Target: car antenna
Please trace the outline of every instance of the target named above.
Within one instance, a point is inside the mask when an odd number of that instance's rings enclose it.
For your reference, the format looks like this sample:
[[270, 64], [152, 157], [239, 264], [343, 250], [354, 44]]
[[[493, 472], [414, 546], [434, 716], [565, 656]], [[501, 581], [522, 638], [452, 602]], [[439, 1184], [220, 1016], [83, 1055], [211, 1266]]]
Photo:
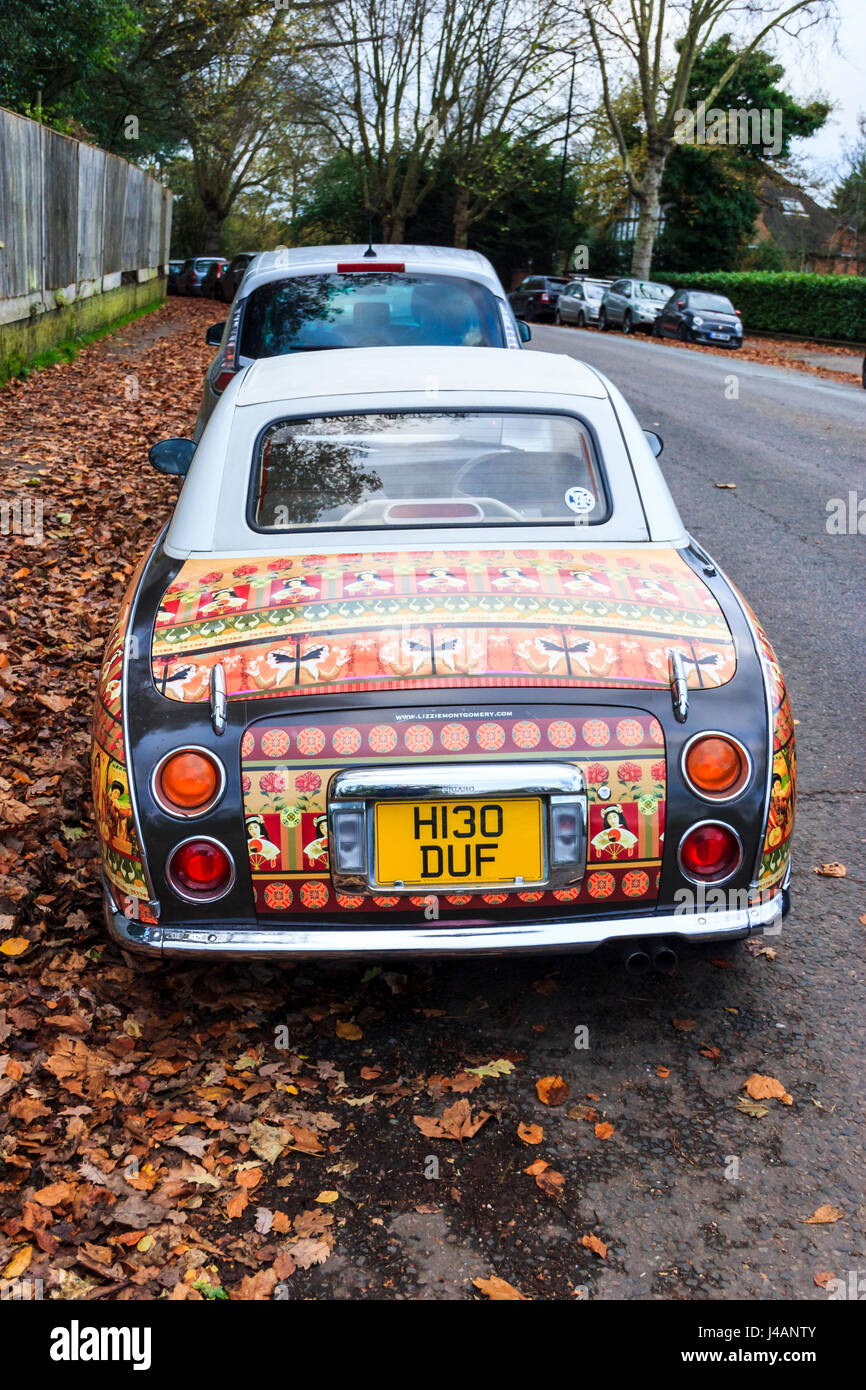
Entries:
[[364, 258], [376, 258], [376, 253], [372, 244], [372, 214], [368, 212], [368, 245], [367, 249], [364, 253]]

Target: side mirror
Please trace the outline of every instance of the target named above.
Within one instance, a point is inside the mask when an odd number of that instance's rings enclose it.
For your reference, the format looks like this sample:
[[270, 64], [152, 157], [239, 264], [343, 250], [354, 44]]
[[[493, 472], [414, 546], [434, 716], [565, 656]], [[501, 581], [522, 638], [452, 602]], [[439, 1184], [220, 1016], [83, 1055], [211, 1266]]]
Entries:
[[529, 342], [532, 335], [530, 325], [524, 320], [518, 319], [517, 324], [518, 332], [521, 342]]
[[662, 438], [655, 431], [644, 430], [644, 433], [654, 457], [658, 458], [663, 451], [664, 445]]
[[218, 346], [221, 342], [226, 320], [212, 325], [206, 330], [205, 339], [206, 344], [212, 346]]
[[174, 437], [158, 442], [149, 449], [148, 456], [153, 468], [165, 474], [183, 477], [187, 475], [196, 447], [195, 443], [190, 439]]

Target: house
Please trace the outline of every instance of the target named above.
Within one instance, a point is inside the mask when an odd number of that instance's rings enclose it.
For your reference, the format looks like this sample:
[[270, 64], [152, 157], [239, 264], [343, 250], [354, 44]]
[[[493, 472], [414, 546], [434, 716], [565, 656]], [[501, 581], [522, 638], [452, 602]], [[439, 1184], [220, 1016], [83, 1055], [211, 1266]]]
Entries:
[[776, 175], [766, 175], [759, 180], [756, 191], [760, 205], [752, 247], [772, 241], [784, 252], [793, 269], [824, 274], [863, 274], [866, 269], [866, 234], [840, 221], [835, 213], [821, 206], [800, 187]]

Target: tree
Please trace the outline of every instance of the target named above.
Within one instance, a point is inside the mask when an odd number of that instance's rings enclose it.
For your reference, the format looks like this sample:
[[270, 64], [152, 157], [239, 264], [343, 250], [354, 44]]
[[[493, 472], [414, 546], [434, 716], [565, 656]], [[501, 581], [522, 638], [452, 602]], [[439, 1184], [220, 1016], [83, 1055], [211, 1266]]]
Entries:
[[[736, 267], [760, 210], [756, 184], [768, 170], [761, 148], [750, 144], [677, 145], [670, 154], [661, 188], [661, 203], [665, 211], [665, 224], [657, 245], [656, 268], [662, 272]], [[812, 135], [828, 118], [829, 105], [821, 101], [800, 105], [783, 89], [784, 69], [766, 50], [756, 49], [745, 58], [714, 100], [719, 109], [773, 110], [780, 113], [781, 144], [777, 158], [783, 162], [791, 153], [791, 141]], [[736, 52], [731, 35], [725, 34], [711, 43], [696, 57], [685, 104], [692, 110], [712, 91], [720, 76], [729, 70]]]
[[472, 223], [521, 181], [521, 170], [508, 167], [502, 157], [507, 142], [525, 136], [530, 142], [562, 120], [562, 112], [552, 111], [545, 99], [558, 75], [540, 46], [553, 35], [557, 9], [555, 0], [416, 0], [344, 0], [330, 9], [323, 29], [335, 46], [324, 63], [313, 63], [311, 72], [318, 89], [316, 118], [334, 145], [360, 162], [365, 210], [377, 219], [383, 240], [400, 242], [435, 186], [440, 161], [446, 161], [456, 181], [454, 240], [465, 245]]
[[70, 99], [78, 85], [99, 72], [115, 66], [124, 45], [136, 37], [138, 17], [130, 0], [35, 0], [4, 0], [0, 65], [0, 104], [28, 114], [48, 110], [62, 115], [70, 113]]
[[[708, 46], [719, 24], [740, 14], [750, 20], [751, 36], [734, 52], [726, 70], [720, 73], [703, 99], [709, 109], [749, 57], [774, 30], [789, 27], [798, 33], [832, 12], [833, 0], [793, 0], [779, 9], [775, 0], [684, 0], [674, 11], [665, 0], [583, 0], [583, 16], [599, 67], [603, 108], [616, 143], [628, 189], [638, 207], [638, 222], [632, 257], [632, 274], [643, 279], [649, 277], [659, 217], [662, 182], [686, 104], [692, 74], [700, 52]], [[643, 138], [639, 159], [629, 147], [617, 115], [614, 77], [616, 61], [623, 63], [627, 80], [635, 81], [640, 95]], [[672, 12], [678, 20], [678, 32], [668, 31]], [[675, 40], [675, 55], [668, 61], [667, 45]]]

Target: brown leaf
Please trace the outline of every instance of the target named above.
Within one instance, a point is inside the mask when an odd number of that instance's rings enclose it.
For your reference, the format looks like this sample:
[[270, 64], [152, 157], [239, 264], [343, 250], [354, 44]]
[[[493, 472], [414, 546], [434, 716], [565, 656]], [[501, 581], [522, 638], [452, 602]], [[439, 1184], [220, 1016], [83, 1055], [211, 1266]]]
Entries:
[[848, 874], [846, 866], [836, 861], [832, 861], [813, 868], [813, 872], [820, 876], [835, 877], [844, 877]]
[[820, 1288], [826, 1288], [829, 1283], [834, 1279], [833, 1273], [829, 1271], [821, 1271], [814, 1274], [813, 1279], [816, 1286]]
[[696, 1020], [689, 1018], [672, 1018], [671, 1022], [676, 1030], [682, 1032], [688, 1032], [693, 1030], [696, 1026]]
[[595, 1125], [594, 1131], [597, 1138], [604, 1140], [609, 1139], [614, 1133], [614, 1126], [608, 1122], [600, 1122]]
[[563, 1105], [568, 1098], [569, 1092], [568, 1085], [560, 1075], [542, 1077], [536, 1083], [536, 1090], [538, 1098], [543, 1104], [553, 1107]]
[[778, 1099], [787, 1105], [792, 1105], [793, 1099], [777, 1079], [756, 1073], [753, 1073], [742, 1086], [753, 1100]]
[[336, 1025], [336, 1035], [342, 1039], [354, 1041], [360, 1040], [363, 1036], [363, 1030], [354, 1023], [350, 1022], [338, 1021]]
[[736, 1107], [739, 1111], [748, 1115], [753, 1118], [759, 1119], [765, 1117], [769, 1112], [769, 1108], [757, 1102], [750, 1100], [744, 1096], [739, 1096], [736, 1101]]
[[536, 1124], [522, 1122], [518, 1124], [517, 1131], [519, 1137], [526, 1145], [536, 1145], [541, 1143], [543, 1138], [543, 1132], [542, 1127]]
[[817, 1208], [811, 1217], [802, 1220], [802, 1224], [831, 1224], [836, 1222], [843, 1218], [844, 1212], [840, 1209], [829, 1204], [825, 1204]]
[[492, 1301], [530, 1301], [509, 1283], [497, 1276], [491, 1276], [487, 1278], [476, 1278], [471, 1282]]
[[591, 1250], [603, 1259], [606, 1258], [608, 1247], [601, 1239], [592, 1234], [585, 1234], [582, 1238], [582, 1242], [583, 1246]]
[[490, 1112], [480, 1111], [473, 1117], [471, 1113], [470, 1104], [467, 1099], [463, 1098], [444, 1110], [441, 1118], [415, 1115], [412, 1120], [425, 1136], [432, 1138], [443, 1138], [461, 1140], [472, 1137], [490, 1117]]

